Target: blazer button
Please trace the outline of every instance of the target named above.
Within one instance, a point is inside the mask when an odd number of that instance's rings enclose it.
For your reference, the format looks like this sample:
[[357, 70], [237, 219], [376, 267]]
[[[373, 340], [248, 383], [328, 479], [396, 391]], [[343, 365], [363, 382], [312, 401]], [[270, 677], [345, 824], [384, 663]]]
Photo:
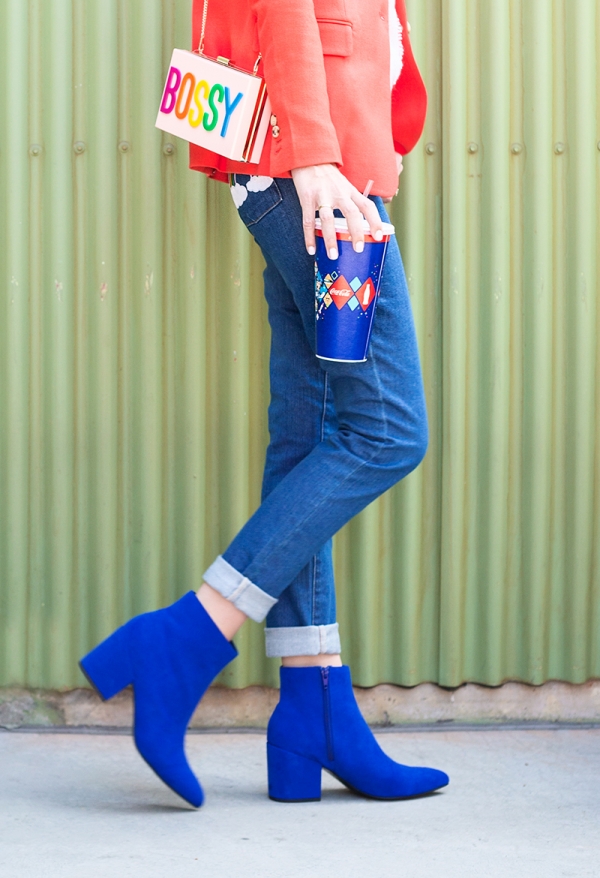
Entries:
[[277, 124], [277, 118], [275, 114], [272, 114], [270, 118], [270, 125], [272, 126], [276, 126]]
[[275, 138], [279, 137], [280, 131], [280, 130], [279, 126], [275, 125], [274, 124], [272, 131], [273, 137]]

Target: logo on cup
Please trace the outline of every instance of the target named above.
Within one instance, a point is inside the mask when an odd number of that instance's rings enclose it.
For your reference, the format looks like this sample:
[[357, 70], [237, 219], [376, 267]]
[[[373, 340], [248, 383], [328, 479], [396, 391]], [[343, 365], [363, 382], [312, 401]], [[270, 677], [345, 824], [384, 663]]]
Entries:
[[329, 293], [332, 297], [337, 308], [340, 309], [354, 296], [354, 293], [345, 277], [342, 274], [333, 284], [329, 286]]
[[360, 288], [357, 292], [356, 295], [360, 305], [364, 311], [366, 311], [376, 295], [373, 282], [370, 277]]

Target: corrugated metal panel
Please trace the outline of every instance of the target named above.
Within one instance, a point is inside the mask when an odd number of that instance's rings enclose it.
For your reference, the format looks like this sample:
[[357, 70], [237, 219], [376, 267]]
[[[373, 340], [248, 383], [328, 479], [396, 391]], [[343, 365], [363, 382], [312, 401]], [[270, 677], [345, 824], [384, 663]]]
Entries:
[[[266, 432], [268, 326], [261, 291], [261, 256], [238, 219], [226, 188], [187, 170], [187, 149], [153, 129], [156, 107], [171, 47], [189, 40], [189, 4], [162, 0], [96, 0], [88, 3], [5, 0], [0, 9], [0, 116], [4, 137], [0, 147], [0, 271], [3, 293], [0, 472], [0, 682], [45, 686], [81, 685], [76, 657], [131, 614], [156, 607], [199, 585], [204, 569], [257, 505]], [[429, 455], [418, 470], [349, 525], [335, 542], [344, 650], [358, 683], [438, 681], [444, 685], [558, 678], [578, 682], [600, 674], [600, 459], [595, 446], [600, 409], [597, 346], [598, 64], [600, 21], [595, 0], [485, 0], [411, 0], [412, 39], [430, 91], [430, 109], [424, 138], [408, 158], [394, 215], [412, 293], [427, 387], [431, 434]], [[261, 628], [251, 623], [239, 638], [242, 656], [222, 678], [231, 685], [276, 681], [276, 662], [264, 660]]]

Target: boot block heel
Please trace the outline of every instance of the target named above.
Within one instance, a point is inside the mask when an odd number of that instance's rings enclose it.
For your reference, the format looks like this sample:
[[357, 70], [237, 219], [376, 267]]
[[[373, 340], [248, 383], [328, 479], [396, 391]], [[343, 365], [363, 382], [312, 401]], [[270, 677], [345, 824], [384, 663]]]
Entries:
[[89, 681], [104, 700], [108, 700], [133, 682], [133, 670], [128, 648], [129, 633], [125, 624], [102, 642], [79, 662], [80, 668]]
[[313, 760], [302, 757], [268, 743], [267, 750], [269, 797], [273, 800], [283, 802], [296, 802], [317, 801], [321, 800], [321, 765]]

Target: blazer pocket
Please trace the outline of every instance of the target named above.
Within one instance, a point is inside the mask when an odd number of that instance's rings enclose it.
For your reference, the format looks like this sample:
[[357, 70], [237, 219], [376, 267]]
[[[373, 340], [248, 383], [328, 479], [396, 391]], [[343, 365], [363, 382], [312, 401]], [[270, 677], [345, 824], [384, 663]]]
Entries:
[[317, 19], [322, 45], [323, 55], [350, 56], [353, 52], [353, 29], [350, 21], [333, 19], [325, 19], [319, 18]]

